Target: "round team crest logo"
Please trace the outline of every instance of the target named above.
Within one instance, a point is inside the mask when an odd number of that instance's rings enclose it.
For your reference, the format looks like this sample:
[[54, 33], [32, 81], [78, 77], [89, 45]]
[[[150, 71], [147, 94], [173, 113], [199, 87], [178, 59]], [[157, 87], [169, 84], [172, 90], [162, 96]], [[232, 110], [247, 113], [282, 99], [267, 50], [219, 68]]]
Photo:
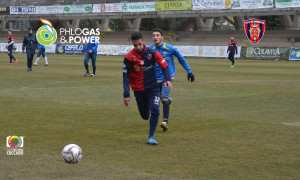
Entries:
[[54, 44], [57, 38], [57, 33], [55, 29], [53, 27], [50, 21], [49, 21], [45, 19], [41, 19], [41, 20], [44, 24], [44, 26], [40, 27], [37, 32], [36, 35], [36, 37], [39, 43], [43, 45], [48, 46]]

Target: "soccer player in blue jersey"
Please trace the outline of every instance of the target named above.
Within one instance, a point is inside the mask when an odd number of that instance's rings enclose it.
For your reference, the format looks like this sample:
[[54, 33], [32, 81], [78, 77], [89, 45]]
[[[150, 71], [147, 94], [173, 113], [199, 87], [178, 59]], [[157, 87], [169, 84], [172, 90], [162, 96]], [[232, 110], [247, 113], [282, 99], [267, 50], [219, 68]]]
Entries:
[[[96, 67], [97, 47], [98, 49], [98, 39], [92, 34], [90, 34], [90, 38], [89, 36], [88, 41], [86, 49], [86, 54], [84, 60], [84, 65], [86, 69], [86, 74], [85, 72], [84, 77], [91, 75], [89, 76], [91, 77], [95, 77]], [[88, 63], [90, 59], [92, 60], [93, 74], [90, 75], [88, 64]]]
[[144, 120], [148, 120], [151, 112], [150, 122], [149, 120], [150, 127], [149, 132], [149, 136], [147, 140], [147, 144], [153, 145], [157, 145], [154, 134], [156, 129], [159, 118], [160, 110], [159, 111], [160, 101], [160, 88], [157, 82], [155, 68], [154, 69], [155, 63], [159, 67], [164, 75], [165, 79], [164, 87], [168, 89], [172, 88], [171, 78], [170, 73], [167, 62], [163, 58], [158, 52], [145, 46], [143, 38], [141, 33], [137, 32], [131, 35], [132, 43], [134, 47], [125, 57], [123, 63], [123, 72], [124, 102], [125, 106], [128, 106], [130, 99], [130, 91], [129, 84], [133, 91], [138, 107], [141, 116]]
[[[177, 48], [169, 44], [163, 42], [164, 38], [164, 36], [163, 31], [159, 28], [155, 28], [152, 33], [152, 37], [154, 44], [153, 44], [148, 47], [156, 50], [163, 56], [167, 63], [168, 63], [172, 79], [172, 83], [174, 78], [176, 70], [174, 61], [173, 56], [177, 58], [179, 62], [182, 66], [187, 72], [187, 80], [193, 82], [195, 78], [187, 62], [183, 56], [178, 50]], [[155, 67], [158, 83], [161, 83], [161, 100], [163, 104], [163, 122], [161, 123], [161, 127], [165, 132], [168, 128], [169, 112], [172, 100], [169, 96], [171, 90], [162, 85], [162, 83], [165, 78], [163, 73], [161, 69], [156, 63]]]
[[7, 43], [6, 47], [8, 51], [8, 55], [10, 58], [10, 60], [8, 64], [6, 65], [12, 65], [12, 60], [13, 58], [16, 65], [18, 61], [17, 60], [13, 55], [12, 53], [14, 44], [14, 36], [12, 34], [11, 30], [8, 30], [8, 45]]
[[38, 51], [36, 60], [34, 64], [32, 65], [37, 66], [37, 64], [39, 61], [41, 55], [42, 55], [45, 61], [45, 66], [48, 66], [48, 63], [45, 51], [45, 46], [39, 43], [38, 42], [38, 46], [39, 50]]

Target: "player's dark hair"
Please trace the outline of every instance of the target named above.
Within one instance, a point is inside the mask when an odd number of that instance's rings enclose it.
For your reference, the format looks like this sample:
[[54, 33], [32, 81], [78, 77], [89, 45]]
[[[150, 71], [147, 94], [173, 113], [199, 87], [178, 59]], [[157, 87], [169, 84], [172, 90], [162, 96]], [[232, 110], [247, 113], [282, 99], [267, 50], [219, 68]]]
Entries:
[[143, 37], [141, 33], [139, 32], [135, 32], [131, 34], [131, 40], [134, 41], [132, 40], [137, 40], [142, 39], [143, 41]]
[[11, 30], [9, 29], [7, 30], [11, 32]]
[[161, 36], [164, 36], [163, 30], [159, 28], [156, 28], [151, 31], [153, 32], [159, 32]]

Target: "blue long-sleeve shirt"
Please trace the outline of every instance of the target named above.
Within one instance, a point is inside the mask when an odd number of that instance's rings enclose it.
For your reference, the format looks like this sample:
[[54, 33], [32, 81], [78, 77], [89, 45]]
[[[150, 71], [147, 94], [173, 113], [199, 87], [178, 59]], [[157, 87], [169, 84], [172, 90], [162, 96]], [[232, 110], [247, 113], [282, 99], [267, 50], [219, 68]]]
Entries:
[[88, 37], [88, 44], [87, 42], [86, 52], [90, 52], [88, 51], [92, 50], [92, 52], [97, 53], [98, 43], [98, 42], [95, 36], [94, 35], [90, 35], [92, 36]]
[[[173, 56], [175, 56], [178, 60], [179, 62], [182, 66], [187, 72], [188, 73], [192, 73], [190, 67], [187, 62], [183, 56], [178, 50], [176, 47], [169, 44], [163, 42], [160, 46], [158, 46], [154, 44], [150, 45], [149, 48], [157, 50], [164, 58], [168, 64], [170, 70], [171, 76], [172, 77], [174, 77], [176, 72], [175, 62], [174, 61]], [[165, 80], [164, 75], [161, 68], [156, 63], [155, 68], [156, 72], [157, 80]]]
[[39, 43], [38, 44], [38, 48], [41, 49], [45, 49], [45, 45], [43, 45]]

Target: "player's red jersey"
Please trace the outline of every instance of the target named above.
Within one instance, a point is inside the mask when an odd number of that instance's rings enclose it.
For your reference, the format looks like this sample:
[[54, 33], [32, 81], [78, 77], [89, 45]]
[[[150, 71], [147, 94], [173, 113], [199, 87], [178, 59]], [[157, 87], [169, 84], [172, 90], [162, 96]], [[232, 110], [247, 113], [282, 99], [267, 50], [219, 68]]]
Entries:
[[157, 84], [156, 73], [154, 67], [155, 63], [156, 63], [163, 69], [167, 67], [168, 65], [166, 61], [164, 59], [160, 54], [160, 53], [155, 50], [149, 48], [145, 46], [143, 52], [141, 53], [137, 52], [133, 49], [125, 56], [123, 66], [123, 73], [129, 74], [129, 83], [133, 91], [141, 91], [145, 90], [150, 89]]
[[[13, 35], [9, 35], [8, 38], [8, 44], [12, 42], [13, 40], [14, 42], [14, 36]], [[11, 49], [13, 48], [13, 44], [10, 44], [8, 48]]]
[[233, 53], [237, 52], [237, 45], [236, 41], [232, 40], [230, 40], [229, 43], [228, 47], [227, 52], [235, 54]]

